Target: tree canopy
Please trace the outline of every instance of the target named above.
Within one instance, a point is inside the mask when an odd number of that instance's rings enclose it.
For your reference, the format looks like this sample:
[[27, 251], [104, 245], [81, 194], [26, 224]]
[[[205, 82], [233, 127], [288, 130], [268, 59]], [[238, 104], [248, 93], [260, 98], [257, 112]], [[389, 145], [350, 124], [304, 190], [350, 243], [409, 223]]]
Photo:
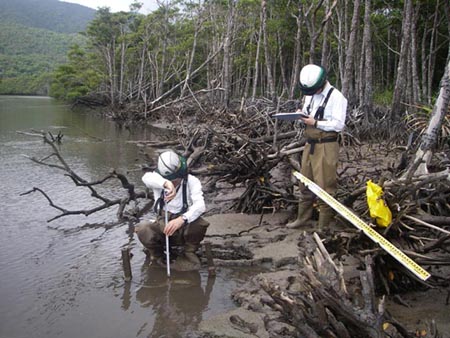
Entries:
[[[442, 0], [423, 1], [329, 0], [297, 0], [177, 1], [162, 2], [157, 10], [147, 15], [139, 14], [135, 11], [111, 13], [108, 8], [101, 8], [85, 32], [88, 42], [85, 51], [88, 62], [84, 66], [93, 70], [100, 80], [95, 89], [87, 85], [91, 92], [106, 96], [112, 108], [127, 102], [140, 102], [149, 107], [163, 99], [190, 95], [189, 91], [205, 90], [213, 102], [218, 102], [226, 108], [231, 101], [260, 96], [274, 99], [295, 97], [300, 68], [307, 63], [323, 64], [328, 71], [330, 82], [341, 89], [349, 99], [351, 105], [368, 109], [374, 104], [392, 105], [393, 114], [400, 114], [406, 110], [414, 109], [420, 103], [431, 104], [439, 86], [446, 62], [449, 40], [449, 4]], [[85, 72], [71, 60], [68, 66], [61, 67], [57, 74], [74, 71]], [[54, 88], [59, 86], [57, 77]]]

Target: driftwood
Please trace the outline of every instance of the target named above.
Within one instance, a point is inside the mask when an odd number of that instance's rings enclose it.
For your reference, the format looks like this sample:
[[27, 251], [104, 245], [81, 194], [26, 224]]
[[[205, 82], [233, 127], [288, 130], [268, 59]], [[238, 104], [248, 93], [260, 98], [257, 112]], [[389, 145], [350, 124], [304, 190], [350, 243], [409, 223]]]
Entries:
[[[148, 198], [146, 191], [137, 192], [133, 184], [131, 184], [125, 175], [114, 170], [112, 170], [102, 178], [95, 181], [89, 182], [76, 173], [64, 159], [54, 142], [62, 139], [62, 135], [56, 139], [50, 134], [43, 132], [34, 131], [32, 132], [17, 132], [21, 134], [33, 137], [39, 137], [43, 139], [44, 143], [49, 145], [51, 149], [51, 154], [39, 159], [34, 157], [25, 156], [37, 164], [61, 170], [65, 176], [69, 177], [76, 186], [88, 189], [92, 197], [96, 200], [100, 201], [100, 205], [88, 209], [80, 210], [68, 210], [56, 204], [46, 192], [36, 187], [20, 195], [26, 195], [35, 192], [41, 193], [48, 201], [50, 206], [58, 210], [60, 213], [47, 221], [49, 222], [65, 216], [74, 215], [83, 215], [87, 216], [102, 210], [116, 206], [118, 207], [117, 216], [118, 220], [131, 219], [137, 220], [144, 211], [148, 209], [151, 202], [147, 202], [143, 208], [139, 208], [137, 204], [138, 199]], [[111, 179], [117, 179], [126, 192], [125, 196], [114, 199], [108, 198], [97, 191], [96, 187]], [[131, 203], [134, 203], [134, 207], [126, 209]]]
[[[409, 331], [398, 321], [385, 311], [384, 297], [376, 298], [372, 257], [368, 254], [364, 260], [365, 269], [361, 270], [358, 281], [353, 283], [352, 288], [361, 291], [348, 292], [346, 282], [343, 277], [343, 267], [334, 262], [317, 234], [312, 236], [304, 233], [299, 240], [299, 272], [295, 281], [291, 281], [291, 285], [301, 285], [301, 291], [284, 290], [279, 286], [269, 282], [265, 279], [261, 279], [260, 283], [265, 292], [272, 298], [273, 302], [264, 302], [275, 310], [281, 312], [283, 319], [297, 330], [296, 337], [414, 337], [414, 333]], [[437, 330], [429, 330], [435, 334], [426, 337], [439, 337]]]

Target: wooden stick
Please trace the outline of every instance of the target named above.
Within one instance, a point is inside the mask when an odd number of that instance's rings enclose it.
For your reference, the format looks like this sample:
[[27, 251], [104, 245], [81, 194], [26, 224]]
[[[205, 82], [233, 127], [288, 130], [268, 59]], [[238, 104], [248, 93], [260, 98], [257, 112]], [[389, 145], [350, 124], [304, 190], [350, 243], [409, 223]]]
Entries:
[[130, 248], [123, 248], [121, 251], [122, 255], [122, 259], [124, 272], [124, 278], [127, 282], [131, 281], [132, 277], [132, 273], [130, 261]]
[[404, 217], [414, 221], [415, 222], [419, 224], [430, 228], [447, 234], [450, 234], [450, 231], [448, 231], [439, 227], [433, 225], [429, 223], [423, 221], [419, 219], [409, 215], [404, 215]]
[[209, 242], [204, 242], [204, 247], [207, 260], [209, 277], [210, 276], [215, 276], [216, 274], [215, 267], [212, 255], [211, 248], [211, 243]]

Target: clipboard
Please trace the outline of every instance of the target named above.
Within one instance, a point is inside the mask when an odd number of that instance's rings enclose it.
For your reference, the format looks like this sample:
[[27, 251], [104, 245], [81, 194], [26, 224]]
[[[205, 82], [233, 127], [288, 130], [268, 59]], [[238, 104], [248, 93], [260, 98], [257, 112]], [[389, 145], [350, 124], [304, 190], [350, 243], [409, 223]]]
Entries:
[[272, 117], [283, 120], [289, 120], [287, 121], [297, 120], [301, 118], [308, 118], [308, 115], [306, 115], [302, 113], [280, 113], [272, 115]]

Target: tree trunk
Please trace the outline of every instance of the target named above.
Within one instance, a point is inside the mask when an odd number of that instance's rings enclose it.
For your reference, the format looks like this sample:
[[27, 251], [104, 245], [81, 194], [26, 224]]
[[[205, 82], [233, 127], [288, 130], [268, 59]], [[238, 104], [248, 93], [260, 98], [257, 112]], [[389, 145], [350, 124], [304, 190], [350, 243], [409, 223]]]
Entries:
[[417, 24], [419, 16], [420, 10], [420, 2], [414, 10], [413, 18], [412, 22], [411, 47], [410, 51], [411, 53], [411, 65], [412, 87], [412, 103], [416, 103], [421, 101], [420, 90], [420, 84], [418, 71], [417, 58], [418, 53], [417, 50]]
[[[222, 30], [223, 28], [219, 26], [218, 12], [215, 8], [214, 3], [210, 2], [207, 5], [208, 20], [210, 25], [210, 34], [211, 38], [208, 44], [208, 49], [212, 54], [216, 54], [218, 50], [223, 47], [223, 38], [218, 32]], [[223, 64], [223, 59], [221, 63], [218, 58], [214, 58], [211, 62], [207, 64], [207, 77], [208, 89], [212, 91], [208, 92], [209, 100], [212, 102], [221, 100], [221, 93], [211, 90], [211, 89], [215, 88], [221, 85], [220, 80], [221, 78], [219, 69]]]
[[262, 34], [263, 26], [262, 28], [263, 22], [263, 13], [261, 10], [260, 19], [260, 24], [257, 42], [257, 46], [255, 60], [253, 85], [252, 96], [252, 101], [254, 101], [256, 96], [256, 92], [259, 78], [259, 65], [260, 53], [262, 38]]
[[[345, 39], [345, 26], [346, 10], [347, 6], [346, 5], [342, 8], [338, 8], [336, 12], [337, 14], [337, 30], [338, 30], [336, 34], [337, 38], [338, 65], [338, 80], [339, 78], [341, 89], [343, 86], [344, 73], [345, 65], [344, 57], [345, 51], [344, 43]], [[336, 81], [336, 85], [339, 83]]]
[[196, 52], [197, 46], [197, 42], [198, 34], [200, 29], [201, 23], [197, 22], [195, 25], [194, 38], [193, 44], [189, 59], [188, 64], [186, 71], [186, 75], [184, 84], [181, 91], [180, 97], [183, 97], [186, 90], [189, 84], [189, 82], [192, 70], [192, 66], [194, 61], [194, 57]]
[[352, 22], [351, 27], [349, 40], [346, 51], [345, 68], [344, 72], [344, 76], [342, 88], [342, 93], [346, 96], [348, 100], [350, 105], [354, 104], [354, 64], [355, 52], [357, 37], [357, 32], [359, 20], [359, 12], [360, 0], [355, 0], [354, 3]]
[[296, 18], [297, 30], [295, 40], [294, 57], [292, 74], [291, 79], [291, 86], [289, 94], [289, 99], [293, 99], [296, 87], [299, 81], [299, 77], [301, 65], [301, 60], [302, 56], [301, 51], [301, 43], [302, 31], [303, 23], [301, 15], [302, 11], [302, 5], [299, 1], [298, 10], [298, 15], [296, 16], [292, 15]]
[[[307, 25], [307, 30], [310, 36], [309, 55], [309, 62], [310, 64], [314, 64], [316, 62], [315, 51], [318, 35], [316, 31], [316, 27], [315, 23], [316, 19], [316, 10], [312, 10], [313, 15], [309, 15], [309, 14], [313, 8], [314, 2], [312, 2], [310, 7], [305, 15], [305, 22]], [[321, 1], [320, 4], [322, 3]]]
[[[144, 88], [143, 83], [144, 74], [145, 60], [145, 54], [147, 47], [147, 41], [145, 40], [142, 46], [141, 52], [140, 63], [139, 71], [138, 76], [138, 84], [137, 99], [142, 98], [143, 100], [145, 96], [143, 88]], [[146, 101], [145, 99], [144, 102]]]
[[427, 174], [428, 170], [427, 166], [431, 160], [433, 149], [436, 145], [439, 134], [445, 115], [448, 113], [450, 100], [450, 47], [449, 45], [447, 60], [447, 64], [442, 78], [440, 84], [440, 89], [438, 97], [434, 106], [426, 132], [423, 134], [420, 148], [416, 153], [414, 161], [408, 170], [405, 176], [410, 177], [414, 175], [420, 175]]
[[231, 59], [231, 48], [232, 36], [234, 21], [234, 1], [230, 0], [228, 3], [229, 9], [227, 23], [227, 28], [223, 46], [224, 51], [223, 64], [223, 82], [224, 92], [222, 104], [223, 104], [224, 108], [228, 108], [231, 94], [231, 68], [232, 64]]
[[[105, 57], [107, 67], [109, 83], [109, 87], [110, 103], [111, 107], [115, 107], [115, 73], [114, 52], [114, 47], [106, 46], [105, 48], [104, 46], [104, 59]], [[113, 45], [114, 46], [114, 42]]]
[[[390, 87], [391, 82], [392, 66], [392, 53], [390, 48], [388, 48], [387, 53], [386, 68], [386, 72], [385, 85], [389, 87]], [[391, 46], [391, 30], [388, 30], [387, 37], [387, 42], [388, 46]]]
[[124, 87], [125, 67], [125, 54], [126, 48], [125, 37], [124, 28], [125, 27], [121, 26], [121, 33], [120, 54], [120, 65], [119, 86], [119, 93], [118, 91], [119, 104], [123, 104], [124, 91]]
[[402, 105], [402, 101], [405, 97], [405, 90], [407, 86], [406, 77], [407, 79], [407, 71], [408, 59], [410, 54], [409, 51], [411, 40], [411, 33], [412, 11], [412, 0], [405, 0], [403, 13], [402, 32], [401, 47], [399, 59], [396, 76], [392, 105], [391, 109], [392, 113], [392, 117], [396, 120], [404, 110]]
[[288, 83], [284, 69], [285, 63], [283, 52], [283, 40], [280, 35], [279, 31], [278, 30], [277, 34], [279, 53], [280, 74], [283, 86], [283, 91], [284, 93], [288, 93], [289, 89], [288, 88]]
[[[155, 96], [158, 97], [162, 95], [164, 88], [165, 71], [167, 55], [168, 37], [168, 23], [169, 19], [168, 16], [169, 8], [165, 5], [163, 9], [164, 11], [163, 25], [162, 40], [162, 50], [161, 61], [159, 67], [157, 67], [158, 75], [157, 73], [158, 80], [157, 87], [155, 92]], [[155, 58], [155, 62], [158, 63], [156, 56]]]
[[431, 37], [429, 43], [428, 67], [427, 72], [428, 77], [427, 82], [427, 100], [428, 104], [431, 104], [432, 98], [432, 86], [434, 73], [435, 57], [435, 51], [437, 31], [439, 12], [440, 5], [440, 1], [438, 0], [436, 4], [434, 15], [433, 26], [431, 30]]
[[[326, 20], [323, 26], [322, 48], [321, 62], [321, 66], [328, 70], [329, 62], [328, 64], [329, 50], [328, 36], [329, 24], [329, 20]], [[326, 13], [330, 12], [330, 7], [329, 0], [326, 0], [325, 7], [325, 11]]]
[[[252, 60], [250, 56], [247, 61], [247, 71], [245, 81], [244, 93], [244, 97], [245, 99], [247, 98], [249, 94], [250, 86], [252, 75], [252, 68], [251, 66]], [[253, 45], [255, 37], [253, 33], [250, 38], [250, 40], [249, 44], [252, 45]]]
[[276, 97], [275, 92], [275, 85], [274, 80], [272, 75], [272, 71], [271, 67], [272, 63], [267, 32], [267, 4], [266, 0], [262, 0], [261, 4], [262, 16], [262, 29], [264, 48], [266, 68], [267, 75], [267, 79], [269, 90], [269, 96], [273, 101]]
[[362, 104], [363, 110], [367, 115], [372, 111], [373, 85], [373, 66], [372, 43], [372, 33], [370, 16], [371, 12], [371, 0], [365, 0], [364, 30], [363, 36], [364, 56], [364, 79], [362, 83]]

